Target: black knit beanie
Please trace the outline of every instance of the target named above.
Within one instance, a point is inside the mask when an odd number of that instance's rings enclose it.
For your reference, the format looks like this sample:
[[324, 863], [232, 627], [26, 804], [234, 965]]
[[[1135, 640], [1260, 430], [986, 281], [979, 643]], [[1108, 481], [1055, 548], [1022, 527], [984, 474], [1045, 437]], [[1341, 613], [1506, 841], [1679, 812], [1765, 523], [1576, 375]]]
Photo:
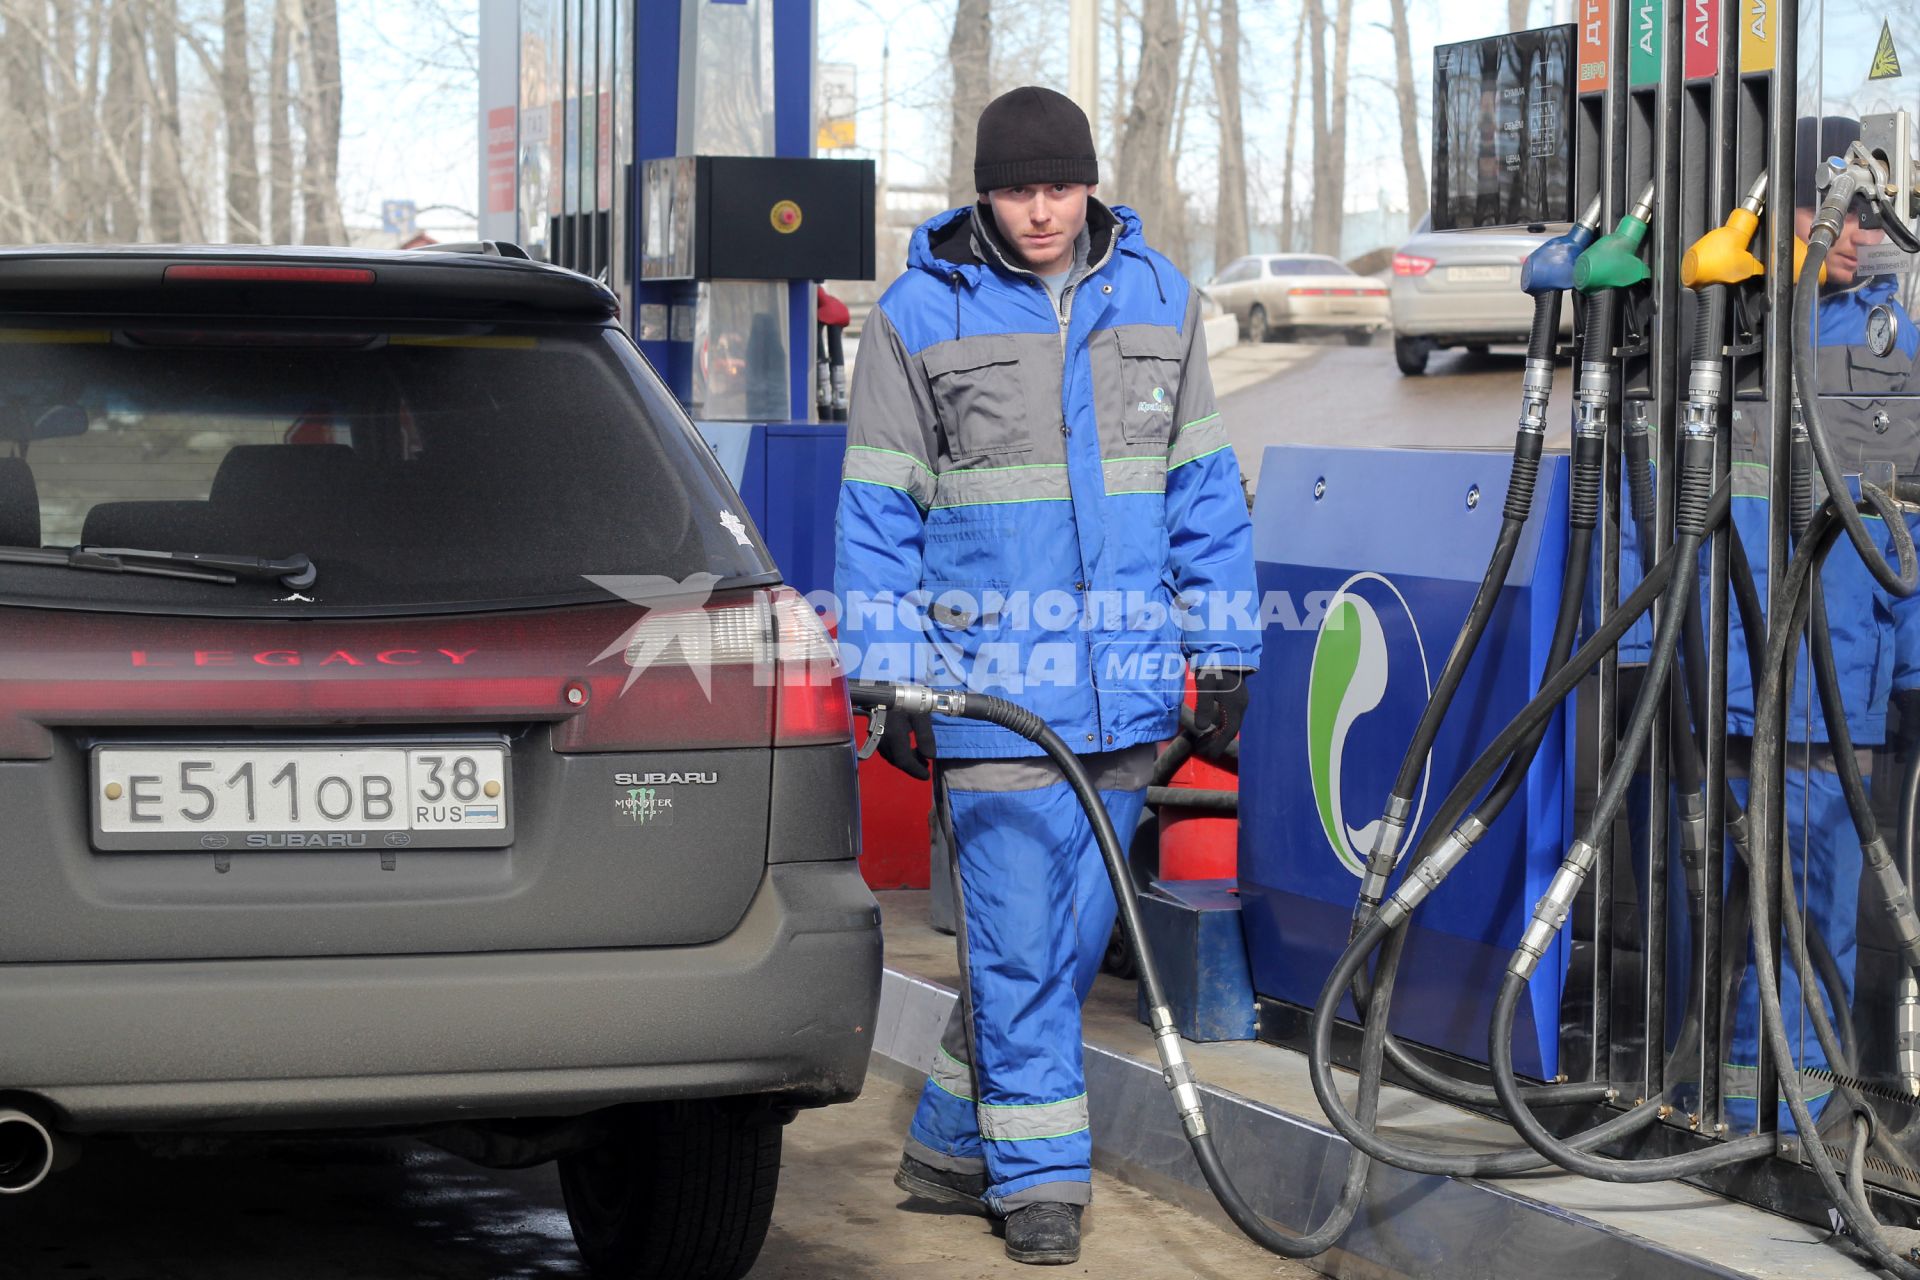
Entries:
[[1823, 194], [1818, 185], [1818, 174], [1831, 156], [1843, 156], [1852, 144], [1863, 136], [1861, 123], [1852, 117], [1828, 116], [1821, 119], [1802, 117], [1797, 121], [1795, 180], [1795, 205], [1800, 208], [1817, 209]]
[[1097, 184], [1098, 165], [1087, 115], [1069, 98], [1053, 90], [1033, 85], [1010, 90], [987, 105], [978, 120], [974, 166], [975, 188], [979, 192], [1030, 184], [1063, 183]]

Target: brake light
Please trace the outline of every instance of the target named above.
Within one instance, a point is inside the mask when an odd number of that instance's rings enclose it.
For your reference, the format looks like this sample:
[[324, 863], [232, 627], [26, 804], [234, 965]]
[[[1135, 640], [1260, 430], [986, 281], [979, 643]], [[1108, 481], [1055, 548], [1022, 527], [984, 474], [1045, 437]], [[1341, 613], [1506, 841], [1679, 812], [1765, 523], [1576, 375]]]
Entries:
[[811, 604], [790, 589], [781, 587], [772, 593], [775, 633], [776, 712], [774, 738], [776, 747], [814, 743], [847, 743], [852, 740], [852, 719], [844, 672], [839, 663], [837, 646]]
[[1405, 277], [1425, 276], [1435, 265], [1435, 260], [1411, 254], [1396, 253], [1392, 261], [1392, 269], [1395, 275]]
[[176, 263], [165, 267], [164, 278], [167, 283], [186, 282], [217, 283], [286, 283], [372, 285], [375, 281], [375, 272], [368, 268], [324, 266], [279, 266], [259, 265]]

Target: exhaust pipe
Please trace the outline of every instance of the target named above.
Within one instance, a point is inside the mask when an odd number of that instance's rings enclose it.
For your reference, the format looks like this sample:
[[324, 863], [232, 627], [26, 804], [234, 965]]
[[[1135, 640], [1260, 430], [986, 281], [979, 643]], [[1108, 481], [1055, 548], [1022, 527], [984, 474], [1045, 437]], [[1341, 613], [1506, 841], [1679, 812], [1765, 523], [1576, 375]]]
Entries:
[[0, 1196], [25, 1194], [43, 1182], [56, 1165], [70, 1163], [68, 1146], [38, 1117], [17, 1109], [0, 1107]]

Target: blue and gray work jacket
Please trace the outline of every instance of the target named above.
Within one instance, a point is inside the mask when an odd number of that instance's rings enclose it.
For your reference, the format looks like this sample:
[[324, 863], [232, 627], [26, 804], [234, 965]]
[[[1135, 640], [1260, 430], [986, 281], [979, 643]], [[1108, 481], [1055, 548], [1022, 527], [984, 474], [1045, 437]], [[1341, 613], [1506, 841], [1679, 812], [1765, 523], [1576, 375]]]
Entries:
[[[1184, 680], [1182, 660], [1253, 669], [1260, 650], [1248, 514], [1239, 471], [1214, 402], [1196, 289], [1145, 241], [1135, 213], [1089, 200], [1084, 266], [1055, 302], [1047, 287], [1004, 246], [984, 206], [943, 212], [915, 231], [906, 270], [868, 316], [857, 354], [837, 530], [841, 649], [854, 678], [922, 681], [1005, 696], [1037, 713], [1078, 752], [1106, 751], [1172, 737]], [[1038, 754], [1038, 747], [996, 725], [940, 718], [936, 734], [941, 757], [1012, 757]]]
[[[1821, 298], [1816, 314], [1821, 416], [1840, 470], [1852, 477], [1872, 463], [1889, 462], [1903, 478], [1920, 474], [1920, 415], [1914, 407], [1916, 352], [1920, 352], [1920, 333], [1897, 299], [1893, 279], [1884, 276]], [[1828, 556], [1822, 577], [1835, 658], [1852, 738], [1862, 748], [1885, 742], [1890, 694], [1920, 687], [1920, 596], [1899, 600], [1882, 591], [1843, 536]], [[1736, 401], [1732, 412], [1731, 519], [1745, 547], [1763, 605], [1768, 591], [1767, 547], [1771, 480], [1768, 406], [1761, 401]], [[1728, 659], [1728, 733], [1752, 736], [1754, 702], [1744, 631], [1738, 613], [1730, 608]], [[1804, 639], [1800, 648], [1787, 736], [1794, 742], [1824, 743], [1829, 735], [1813, 688]], [[1866, 329], [1876, 307], [1884, 308], [1893, 325], [1893, 344], [1883, 355], [1872, 352]], [[1650, 633], [1644, 618], [1620, 643], [1622, 663], [1646, 663]], [[1622, 529], [1621, 595], [1636, 587], [1642, 575], [1632, 549], [1632, 530]], [[1816, 475], [1813, 500], [1817, 504], [1826, 494]], [[1883, 530], [1878, 519], [1867, 517], [1868, 529]], [[1885, 538], [1881, 551], [1891, 559], [1891, 538]], [[1629, 502], [1623, 479], [1622, 512]]]

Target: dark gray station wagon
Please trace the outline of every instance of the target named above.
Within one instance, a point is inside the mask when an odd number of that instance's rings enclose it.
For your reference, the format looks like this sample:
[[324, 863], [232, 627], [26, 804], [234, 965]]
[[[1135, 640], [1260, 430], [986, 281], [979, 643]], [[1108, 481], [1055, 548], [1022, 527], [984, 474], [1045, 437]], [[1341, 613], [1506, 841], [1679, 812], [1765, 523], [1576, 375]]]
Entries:
[[479, 246], [431, 254], [176, 249], [0, 251], [0, 1123], [0, 1193], [32, 1190], [89, 1134], [194, 1130], [416, 1132], [480, 1163], [516, 1167], [557, 1159], [582, 1253], [599, 1276], [739, 1277], [753, 1264], [772, 1210], [783, 1122], [799, 1109], [852, 1099], [864, 1081], [881, 973], [877, 910], [859, 875], [848, 699], [818, 617], [780, 578], [723, 472], [620, 326], [611, 294], [587, 278]]

